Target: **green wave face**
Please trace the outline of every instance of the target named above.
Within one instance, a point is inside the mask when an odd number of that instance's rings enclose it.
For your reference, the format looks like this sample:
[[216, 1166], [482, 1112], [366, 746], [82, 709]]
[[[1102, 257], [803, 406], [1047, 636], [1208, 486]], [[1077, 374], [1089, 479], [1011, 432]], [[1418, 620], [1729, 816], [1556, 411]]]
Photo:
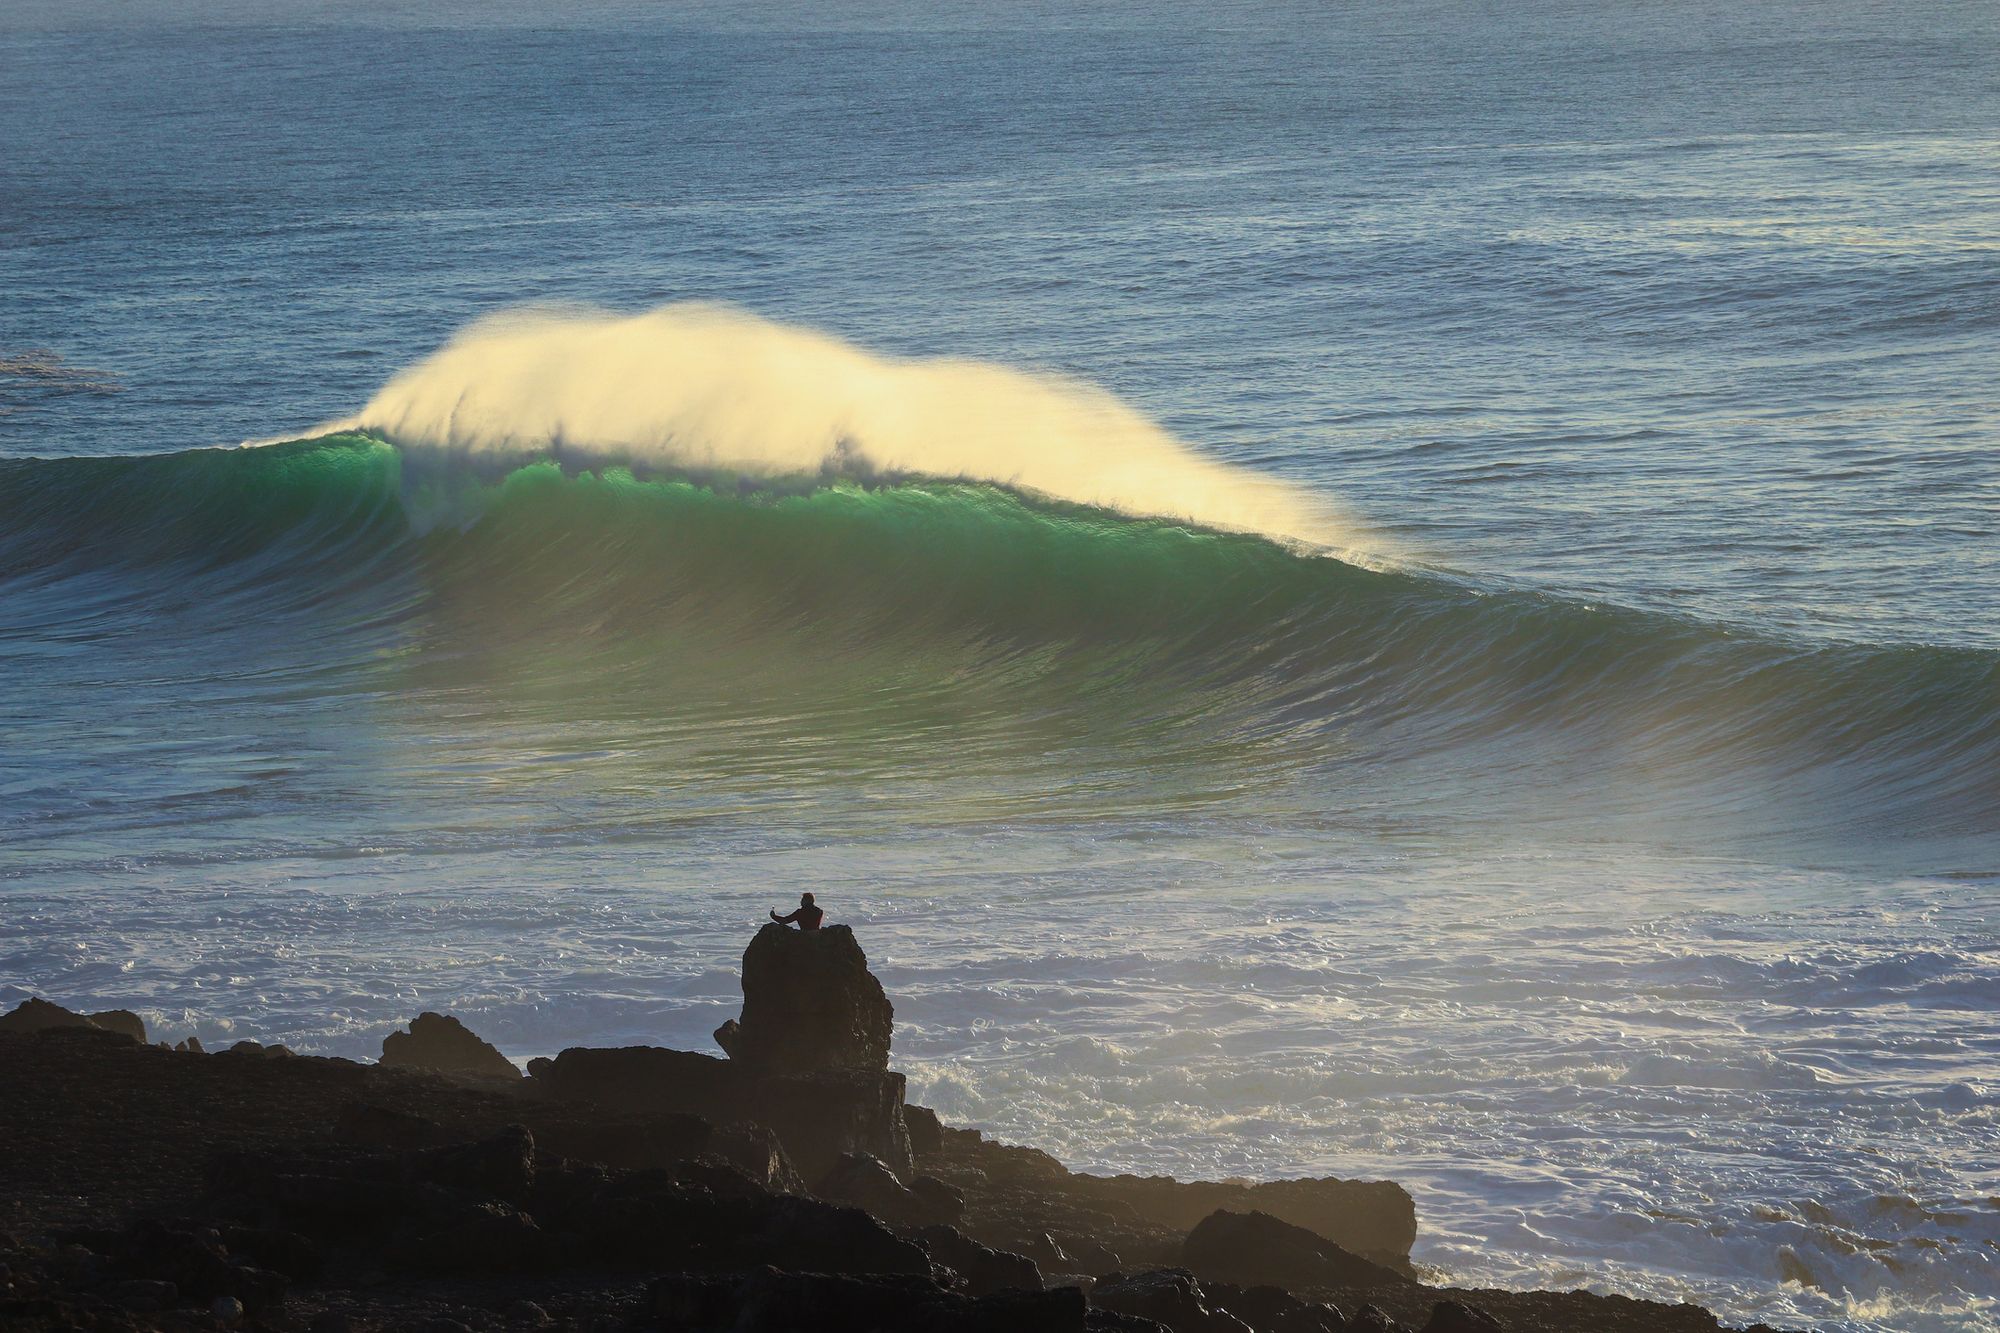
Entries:
[[466, 727], [594, 737], [636, 755], [633, 783], [663, 780], [664, 755], [686, 775], [812, 784], [901, 769], [947, 770], [997, 800], [1227, 803], [1246, 794], [1294, 814], [1388, 802], [1605, 828], [1680, 825], [1707, 840], [1719, 829], [1986, 837], [2000, 821], [2000, 669], [1993, 654], [1916, 648], [1814, 647], [1738, 635], [1708, 625], [1301, 555], [1269, 541], [1040, 500], [991, 485], [933, 480], [783, 479], [568, 471], [550, 460], [490, 473], [351, 433], [260, 449], [0, 464], [0, 612], [21, 627], [86, 624], [203, 662], [288, 653], [287, 688], [456, 708]]

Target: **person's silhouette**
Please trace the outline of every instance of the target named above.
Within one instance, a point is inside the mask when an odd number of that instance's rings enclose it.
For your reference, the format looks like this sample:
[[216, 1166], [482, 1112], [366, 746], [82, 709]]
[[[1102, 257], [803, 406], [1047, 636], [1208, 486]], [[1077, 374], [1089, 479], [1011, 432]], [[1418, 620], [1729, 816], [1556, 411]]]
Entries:
[[794, 912], [781, 917], [774, 911], [768, 913], [773, 921], [782, 925], [796, 922], [803, 931], [815, 931], [819, 929], [825, 913], [815, 905], [813, 894], [809, 892], [802, 894], [800, 905]]

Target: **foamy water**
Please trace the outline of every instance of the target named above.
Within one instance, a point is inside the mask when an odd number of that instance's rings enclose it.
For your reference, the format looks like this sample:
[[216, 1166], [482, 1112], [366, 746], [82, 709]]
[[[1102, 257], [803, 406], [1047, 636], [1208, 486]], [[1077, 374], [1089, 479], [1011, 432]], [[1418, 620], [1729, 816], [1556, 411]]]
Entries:
[[[0, 28], [0, 1003], [27, 994], [142, 1010], [165, 1037], [246, 1035], [361, 1058], [419, 1008], [454, 1009], [519, 1058], [584, 1041], [707, 1045], [751, 926], [808, 887], [858, 928], [899, 1005], [898, 1061], [941, 1110], [1091, 1167], [1388, 1176], [1417, 1193], [1421, 1260], [1453, 1280], [1593, 1287], [1708, 1302], [1729, 1316], [1879, 1333], [1994, 1327], [2000, 782], [2000, 287], [1994, 283], [2000, 46], [1987, 0], [1598, 6], [1362, 3], [1286, 8], [1041, 3], [962, 10], [587, 3], [84, 5], [18, 0]], [[228, 450], [334, 419], [373, 433]]]
[[365, 854], [274, 890], [269, 869], [136, 867], [150, 890], [36, 892], [15, 884], [0, 941], [0, 1002], [26, 994], [135, 1005], [161, 1037], [281, 1040], [301, 1050], [372, 1058], [383, 1035], [420, 1008], [449, 1008], [519, 1059], [582, 1042], [650, 1041], [711, 1050], [708, 1031], [737, 1008], [735, 960], [758, 915], [804, 874], [861, 937], [898, 1008], [895, 1062], [945, 1118], [1046, 1147], [1075, 1167], [1216, 1176], [1329, 1172], [1400, 1180], [1418, 1201], [1418, 1262], [1447, 1282], [1619, 1291], [1708, 1304], [1727, 1319], [1843, 1329], [1972, 1330], [1991, 1321], [1999, 1224], [1999, 967], [1990, 883], [1879, 883], [1721, 863], [1589, 866], [1493, 858], [1316, 869], [1283, 844], [1252, 853], [1155, 834], [1127, 847], [1003, 870], [925, 839], [851, 843], [830, 875], [822, 853], [771, 848], [702, 865], [664, 864], [658, 881], [634, 887], [622, 859], [600, 849], [522, 849], [501, 858], [454, 858], [453, 891], [396, 888], [437, 874], [419, 853]]

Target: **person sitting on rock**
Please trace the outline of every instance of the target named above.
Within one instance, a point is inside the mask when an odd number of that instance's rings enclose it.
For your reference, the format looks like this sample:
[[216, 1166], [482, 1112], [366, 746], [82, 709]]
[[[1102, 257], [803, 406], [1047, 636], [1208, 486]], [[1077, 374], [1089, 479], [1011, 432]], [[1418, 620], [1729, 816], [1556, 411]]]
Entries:
[[802, 894], [800, 905], [794, 912], [781, 917], [774, 910], [769, 914], [774, 922], [783, 925], [796, 922], [802, 931], [817, 931], [823, 922], [824, 911], [815, 905], [813, 893], [807, 892]]

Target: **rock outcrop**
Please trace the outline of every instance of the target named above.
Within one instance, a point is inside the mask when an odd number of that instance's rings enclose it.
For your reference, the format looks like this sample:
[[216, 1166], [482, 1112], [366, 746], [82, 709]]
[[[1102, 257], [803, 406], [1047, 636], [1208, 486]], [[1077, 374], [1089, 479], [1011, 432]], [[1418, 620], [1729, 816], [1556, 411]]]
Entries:
[[0, 1019], [0, 1034], [28, 1034], [60, 1028], [89, 1028], [118, 1033], [139, 1042], [146, 1041], [146, 1031], [142, 1020], [129, 1010], [115, 1010], [81, 1014], [37, 997], [30, 997]]
[[954, 1225], [984, 1244], [1029, 1255], [1052, 1274], [1083, 1274], [1184, 1265], [1187, 1233], [1216, 1211], [1262, 1212], [1336, 1242], [1337, 1246], [1396, 1274], [1408, 1275], [1408, 1252], [1415, 1235], [1414, 1208], [1408, 1193], [1389, 1182], [1318, 1179], [1252, 1184], [1241, 1182], [1182, 1182], [1163, 1177], [1095, 1176], [1072, 1172], [1040, 1150], [993, 1142], [977, 1132], [942, 1125], [923, 1108], [909, 1108], [912, 1141], [928, 1145], [916, 1155], [915, 1168], [959, 1188], [968, 1200], [964, 1219]]
[[380, 1064], [392, 1067], [414, 1068], [465, 1077], [519, 1080], [522, 1072], [495, 1047], [477, 1036], [455, 1017], [425, 1011], [410, 1023], [408, 1031], [392, 1033], [384, 1039]]
[[[1047, 1155], [926, 1122], [938, 1146], [922, 1166], [954, 1187], [906, 1174], [891, 1191], [886, 1167], [850, 1162], [846, 1180], [811, 1175], [826, 1191], [877, 1191], [899, 1209], [913, 1199], [965, 1215], [956, 1226], [899, 1224], [803, 1194], [772, 1129], [658, 1109], [659, 1089], [640, 1086], [634, 1107], [550, 1094], [543, 1080], [558, 1067], [589, 1082], [590, 1060], [540, 1061], [537, 1079], [485, 1083], [329, 1058], [192, 1057], [85, 1023], [0, 1039], [0, 1325], [25, 1332], [241, 1327], [335, 1330], [495, 1328], [498, 1311], [512, 1327], [792, 1330], [1150, 1333], [1229, 1330], [1256, 1333], [1719, 1333], [1708, 1312], [1586, 1292], [1452, 1291], [1330, 1264], [1328, 1252], [1270, 1219], [1238, 1219], [1236, 1240], [1290, 1256], [1307, 1285], [1289, 1292], [1186, 1271], [1187, 1228], [1170, 1232], [1153, 1216], [1243, 1185], [1171, 1186], [1075, 1176]], [[768, 1097], [768, 1080], [709, 1056], [639, 1051], [647, 1077], [707, 1079], [711, 1098]], [[1252, 1274], [1224, 1231], [1203, 1263]], [[601, 1092], [619, 1090], [628, 1054], [612, 1051]], [[822, 1071], [784, 1084], [869, 1076], [866, 1071]], [[1319, 1182], [1311, 1197], [1338, 1198], [1340, 1182]]]
[[1261, 1212], [1239, 1213], [1217, 1210], [1188, 1233], [1183, 1249], [1184, 1266], [1202, 1277], [1247, 1286], [1270, 1285], [1291, 1288], [1355, 1288], [1400, 1287], [1413, 1284], [1410, 1278], [1353, 1254], [1306, 1229]]
[[1131, 1275], [1111, 1274], [1099, 1280], [1092, 1288], [1091, 1301], [1096, 1307], [1155, 1321], [1178, 1333], [1252, 1333], [1248, 1324], [1225, 1310], [1210, 1304], [1209, 1296], [1187, 1270], [1169, 1269]]
[[903, 1114], [904, 1078], [898, 1073], [857, 1069], [826, 1069], [790, 1076], [761, 1073], [738, 1063], [696, 1053], [649, 1047], [573, 1048], [529, 1064], [535, 1086], [555, 1097], [618, 1111], [691, 1114], [721, 1124], [745, 1122], [766, 1126], [777, 1135], [791, 1161], [807, 1180], [821, 1180], [847, 1153], [865, 1153], [880, 1160], [901, 1178], [911, 1174], [912, 1158]]
[[1483, 1309], [1455, 1300], [1449, 1300], [1435, 1304], [1430, 1318], [1421, 1333], [1503, 1333], [1504, 1327], [1498, 1319]]
[[744, 998], [741, 1019], [726, 1022], [714, 1035], [730, 1059], [758, 1072], [792, 1074], [828, 1069], [887, 1070], [894, 1011], [849, 926], [834, 926], [807, 932], [769, 923], [760, 929], [743, 955], [741, 984]]
[[864, 1153], [848, 1153], [815, 1185], [814, 1194], [827, 1201], [857, 1207], [893, 1225], [910, 1226], [950, 1225], [961, 1218], [965, 1206], [962, 1192], [932, 1177], [919, 1177], [906, 1187], [884, 1162]]
[[1408, 1253], [1415, 1242], [1417, 1228], [1414, 1201], [1406, 1190], [1392, 1182], [1317, 1177], [1253, 1183], [1233, 1181], [1183, 1182], [1167, 1177], [1109, 1176], [1076, 1176], [1082, 1190], [1100, 1201], [1120, 1200], [1155, 1223], [1186, 1233], [1218, 1209], [1240, 1213], [1261, 1212], [1311, 1232], [1359, 1256], [1408, 1275]]

